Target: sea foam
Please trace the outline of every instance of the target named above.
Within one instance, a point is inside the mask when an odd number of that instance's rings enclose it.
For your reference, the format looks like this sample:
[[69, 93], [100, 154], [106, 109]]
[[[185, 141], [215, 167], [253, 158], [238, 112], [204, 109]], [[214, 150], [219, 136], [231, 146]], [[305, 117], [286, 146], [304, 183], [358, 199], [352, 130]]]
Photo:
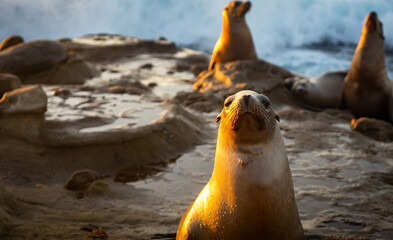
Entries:
[[[228, 1], [220, 0], [211, 1], [207, 0], [180, 1], [170, 0], [110, 0], [14, 0], [0, 0], [0, 39], [15, 34], [21, 35], [27, 40], [47, 38], [52, 39], [64, 37], [76, 37], [89, 33], [109, 33], [130, 35], [143, 38], [153, 39], [163, 36], [181, 45], [196, 48], [207, 52], [211, 52], [220, 33], [222, 21], [222, 10]], [[391, 0], [321, 0], [317, 1], [301, 0], [266, 0], [252, 2], [252, 7], [246, 18], [252, 33], [258, 54], [286, 47], [300, 47], [306, 45], [318, 43], [345, 44], [356, 44], [360, 37], [363, 22], [366, 15], [371, 11], [376, 11], [384, 25], [387, 48], [393, 48], [393, 5]]]

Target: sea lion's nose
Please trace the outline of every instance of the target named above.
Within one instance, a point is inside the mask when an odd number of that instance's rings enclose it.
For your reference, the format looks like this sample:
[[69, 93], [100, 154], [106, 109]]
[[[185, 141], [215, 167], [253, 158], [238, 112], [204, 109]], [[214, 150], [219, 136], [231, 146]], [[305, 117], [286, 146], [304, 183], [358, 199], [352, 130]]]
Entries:
[[250, 98], [250, 95], [244, 95], [243, 98], [245, 102], [245, 103], [247, 106]]

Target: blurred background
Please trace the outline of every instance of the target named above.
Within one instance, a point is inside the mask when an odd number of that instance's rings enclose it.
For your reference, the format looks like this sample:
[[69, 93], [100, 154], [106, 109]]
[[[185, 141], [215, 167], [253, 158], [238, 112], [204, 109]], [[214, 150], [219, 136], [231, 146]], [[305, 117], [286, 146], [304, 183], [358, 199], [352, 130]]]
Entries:
[[[213, 50], [214, 45], [221, 32], [222, 20], [222, 10], [229, 0], [200, 0], [186, 1], [164, 0], [43, 0], [0, 0], [0, 39], [17, 34], [23, 36], [26, 41], [40, 39], [56, 39], [66, 37], [73, 38], [92, 33], [102, 33], [121, 34], [150, 39], [154, 39], [163, 36], [181, 46], [203, 51], [209, 53]], [[266, 0], [262, 1], [252, 1], [252, 6], [246, 18], [252, 34], [257, 52], [260, 57], [302, 74], [314, 76], [330, 70], [349, 68], [353, 53], [360, 36], [364, 19], [370, 11], [376, 11], [384, 25], [386, 52], [386, 63], [390, 78], [393, 79], [393, 4], [391, 0], [320, 0], [316, 1], [302, 0]]]

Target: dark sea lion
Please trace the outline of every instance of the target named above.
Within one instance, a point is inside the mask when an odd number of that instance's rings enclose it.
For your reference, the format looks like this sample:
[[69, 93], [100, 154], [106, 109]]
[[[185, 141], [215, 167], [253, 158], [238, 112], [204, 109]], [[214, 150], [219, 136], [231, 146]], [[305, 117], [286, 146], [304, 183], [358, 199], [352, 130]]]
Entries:
[[370, 12], [366, 18], [361, 37], [353, 57], [352, 63], [347, 76], [344, 81], [341, 95], [341, 99], [338, 106], [340, 109], [347, 108], [354, 114], [356, 118], [363, 117], [375, 118], [387, 121], [393, 124], [393, 102], [392, 83], [388, 78], [385, 63], [385, 59], [384, 36], [382, 27], [382, 23], [378, 19], [376, 12]]

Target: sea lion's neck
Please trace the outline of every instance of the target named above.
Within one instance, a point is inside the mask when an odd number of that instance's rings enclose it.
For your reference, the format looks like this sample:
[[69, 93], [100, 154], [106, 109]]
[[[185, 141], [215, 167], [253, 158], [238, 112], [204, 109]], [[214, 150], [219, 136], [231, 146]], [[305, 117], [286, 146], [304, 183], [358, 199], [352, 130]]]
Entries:
[[249, 29], [247, 24], [244, 18], [242, 19], [235, 20], [231, 20], [226, 16], [224, 16], [223, 19], [223, 25], [222, 32], [233, 33], [247, 31], [249, 32]]
[[[281, 177], [282, 173], [288, 170], [287, 156], [281, 133], [277, 125], [275, 128], [268, 142], [252, 145], [247, 145], [235, 144], [231, 139], [227, 139], [221, 130], [218, 135], [214, 170], [210, 181], [224, 189], [231, 186], [237, 186], [241, 185], [247, 186], [266, 185]], [[232, 189], [226, 189], [226, 191], [232, 191]]]
[[350, 74], [356, 73], [358, 77], [354, 79], [361, 81], [364, 79], [364, 81], [370, 82], [370, 79], [379, 79], [379, 76], [387, 76], [385, 64], [384, 53], [385, 49], [384, 46], [384, 42], [382, 39], [372, 38], [363, 34], [355, 51], [349, 73]]

